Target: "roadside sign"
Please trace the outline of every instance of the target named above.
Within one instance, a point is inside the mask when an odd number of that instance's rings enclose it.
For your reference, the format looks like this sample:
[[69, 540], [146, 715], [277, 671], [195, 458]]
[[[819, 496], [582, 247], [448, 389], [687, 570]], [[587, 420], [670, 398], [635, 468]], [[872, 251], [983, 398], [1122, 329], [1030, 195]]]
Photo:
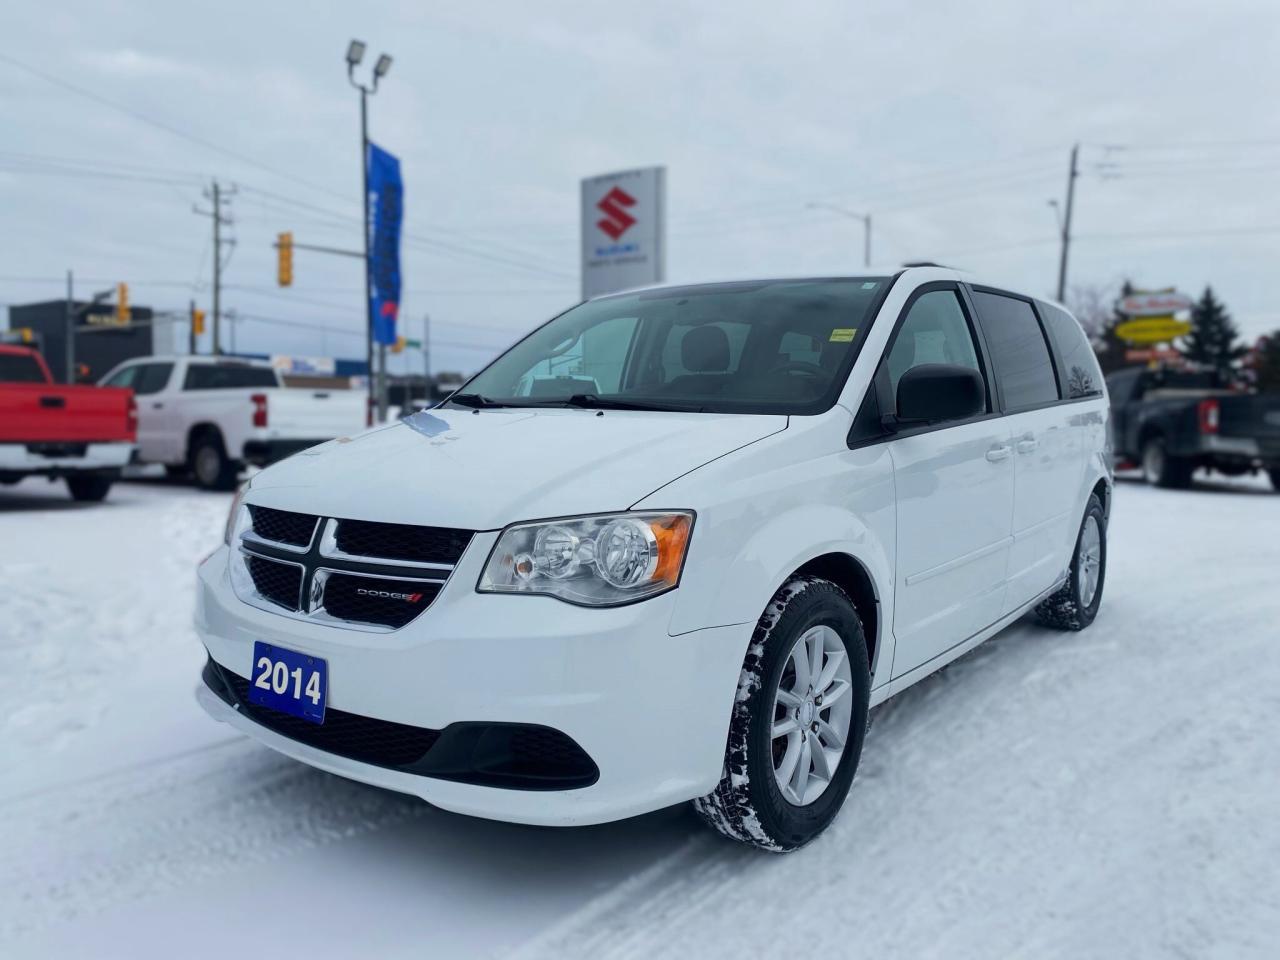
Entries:
[[1116, 325], [1114, 332], [1117, 337], [1127, 343], [1138, 344], [1165, 343], [1191, 332], [1192, 326], [1190, 322], [1176, 320], [1172, 315], [1142, 316]]
[[1129, 362], [1163, 361], [1172, 362], [1179, 361], [1183, 358], [1180, 352], [1171, 348], [1147, 348], [1145, 349], [1130, 349], [1125, 351], [1125, 360]]
[[1131, 317], [1165, 317], [1192, 309], [1193, 301], [1185, 295], [1170, 289], [1159, 291], [1140, 291], [1122, 298], [1117, 305], [1118, 312]]
[[588, 178], [581, 181], [580, 227], [582, 250], [582, 295], [586, 298], [638, 286], [662, 282], [665, 278], [665, 167], [648, 167]]

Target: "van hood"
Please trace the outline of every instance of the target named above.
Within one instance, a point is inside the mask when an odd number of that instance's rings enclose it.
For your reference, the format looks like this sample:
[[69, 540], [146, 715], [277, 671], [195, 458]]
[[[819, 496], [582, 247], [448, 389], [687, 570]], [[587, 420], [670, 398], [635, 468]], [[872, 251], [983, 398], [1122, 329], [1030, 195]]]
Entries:
[[[316, 446], [269, 468], [253, 478], [250, 503], [319, 515], [481, 530], [496, 529], [521, 520], [624, 510], [674, 479], [714, 459], [786, 428], [786, 416], [527, 408], [463, 410], [449, 409], [422, 411], [397, 424]], [[675, 502], [671, 508], [694, 506]]]

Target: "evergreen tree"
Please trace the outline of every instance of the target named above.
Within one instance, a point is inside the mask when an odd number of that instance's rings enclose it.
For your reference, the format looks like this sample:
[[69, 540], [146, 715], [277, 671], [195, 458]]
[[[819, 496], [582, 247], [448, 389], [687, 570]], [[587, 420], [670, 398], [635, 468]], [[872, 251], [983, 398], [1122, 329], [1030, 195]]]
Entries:
[[1230, 383], [1237, 379], [1234, 364], [1247, 352], [1247, 348], [1240, 344], [1238, 329], [1227, 313], [1223, 304], [1214, 295], [1211, 288], [1207, 285], [1201, 297], [1192, 308], [1192, 329], [1180, 350], [1187, 360], [1202, 367], [1216, 371], [1223, 383]]

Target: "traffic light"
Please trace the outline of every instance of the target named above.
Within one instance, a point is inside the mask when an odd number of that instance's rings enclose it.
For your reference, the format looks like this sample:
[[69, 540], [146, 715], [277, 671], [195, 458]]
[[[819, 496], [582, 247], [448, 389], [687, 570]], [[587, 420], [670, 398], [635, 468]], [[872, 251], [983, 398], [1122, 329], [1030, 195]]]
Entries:
[[203, 335], [205, 331], [205, 311], [201, 309], [194, 309], [192, 315], [192, 329], [195, 336]]
[[130, 322], [131, 314], [129, 304], [129, 296], [128, 285], [122, 282], [117, 284], [116, 320], [119, 325], [126, 325]]
[[282, 287], [291, 286], [293, 278], [293, 236], [291, 232], [280, 232], [278, 236], [277, 244], [278, 256], [278, 285]]
[[390, 347], [390, 352], [394, 354], [399, 354], [405, 349], [406, 343], [406, 338], [403, 336], [398, 336], [395, 342]]

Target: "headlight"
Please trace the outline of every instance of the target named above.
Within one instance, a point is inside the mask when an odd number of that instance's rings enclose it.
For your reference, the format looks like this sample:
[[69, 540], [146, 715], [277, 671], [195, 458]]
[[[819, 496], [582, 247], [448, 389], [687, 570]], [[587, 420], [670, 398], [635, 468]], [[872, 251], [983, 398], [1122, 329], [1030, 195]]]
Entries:
[[233, 499], [224, 529], [224, 542], [229, 546], [233, 545], [238, 535], [246, 529], [250, 521], [249, 511], [244, 505], [244, 499], [250, 488], [251, 484], [251, 479], [240, 486]]
[[636, 512], [518, 524], [504, 530], [490, 555], [477, 587], [480, 592], [537, 594], [550, 595], [572, 603], [591, 606], [617, 605], [651, 597], [675, 587], [679, 580], [693, 522], [692, 512]]

